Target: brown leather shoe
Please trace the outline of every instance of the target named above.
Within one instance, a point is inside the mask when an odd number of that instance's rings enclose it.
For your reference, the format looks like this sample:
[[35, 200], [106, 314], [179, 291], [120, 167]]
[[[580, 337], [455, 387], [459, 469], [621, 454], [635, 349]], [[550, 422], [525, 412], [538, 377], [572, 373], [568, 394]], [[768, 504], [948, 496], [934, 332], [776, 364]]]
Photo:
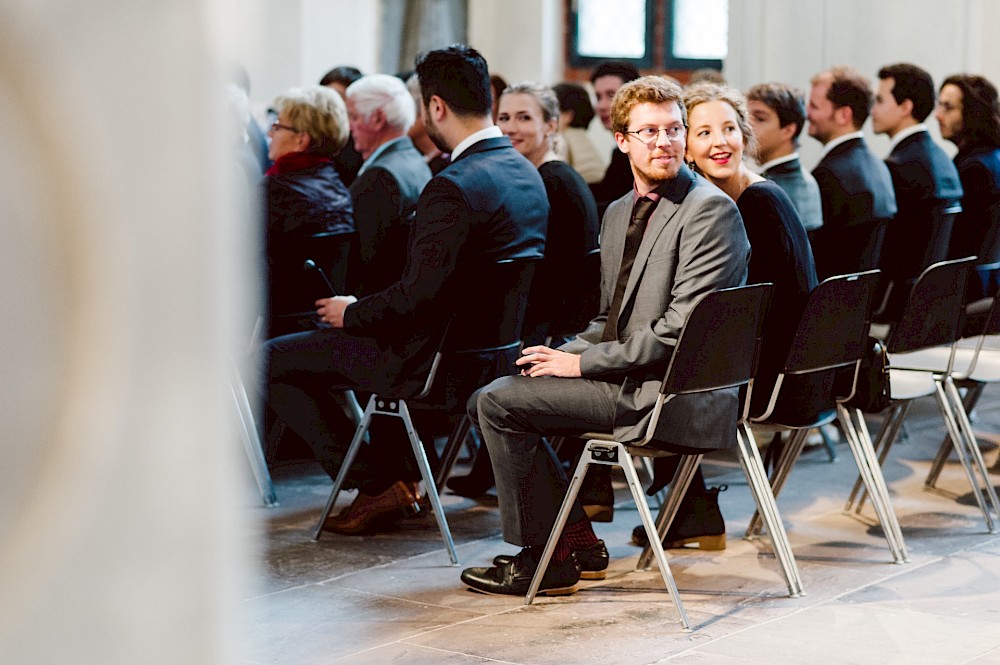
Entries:
[[376, 524], [391, 518], [416, 514], [420, 511], [417, 497], [414, 493], [410, 484], [403, 481], [398, 481], [378, 496], [371, 496], [361, 492], [351, 505], [343, 510], [337, 515], [328, 519], [325, 525], [326, 529], [343, 534], [359, 534], [369, 531]]

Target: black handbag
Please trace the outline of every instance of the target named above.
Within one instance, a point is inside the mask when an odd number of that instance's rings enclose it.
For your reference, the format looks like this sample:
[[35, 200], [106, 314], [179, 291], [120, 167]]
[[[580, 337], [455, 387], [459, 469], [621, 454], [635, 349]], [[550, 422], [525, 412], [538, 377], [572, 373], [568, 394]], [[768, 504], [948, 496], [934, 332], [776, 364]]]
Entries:
[[866, 413], [878, 413], [884, 410], [891, 402], [890, 377], [886, 347], [882, 341], [875, 338], [869, 337], [865, 353], [860, 364], [855, 392], [852, 398], [845, 405], [849, 407], [857, 408]]

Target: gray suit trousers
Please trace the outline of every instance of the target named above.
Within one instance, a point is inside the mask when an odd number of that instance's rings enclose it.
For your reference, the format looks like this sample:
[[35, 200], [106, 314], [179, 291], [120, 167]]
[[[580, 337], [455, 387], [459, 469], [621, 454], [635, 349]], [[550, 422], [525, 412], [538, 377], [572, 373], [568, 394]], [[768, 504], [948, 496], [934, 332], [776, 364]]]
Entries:
[[[507, 376], [496, 380], [473, 395], [469, 402], [470, 415], [478, 425], [491, 456], [500, 508], [504, 540], [519, 547], [540, 546], [546, 542], [568, 487], [568, 478], [554, 453], [541, 436], [567, 435], [572, 436], [591, 431], [611, 432], [617, 396], [621, 388], [617, 384], [580, 378]], [[567, 522], [572, 525], [586, 517], [577, 501]]]

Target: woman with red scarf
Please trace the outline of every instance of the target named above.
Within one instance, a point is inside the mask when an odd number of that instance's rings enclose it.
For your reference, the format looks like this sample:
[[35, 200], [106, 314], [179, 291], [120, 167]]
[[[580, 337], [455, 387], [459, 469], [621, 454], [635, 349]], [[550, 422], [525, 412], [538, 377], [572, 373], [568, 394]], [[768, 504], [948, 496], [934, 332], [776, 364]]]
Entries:
[[301, 293], [284, 293], [275, 266], [289, 247], [310, 236], [322, 233], [350, 232], [354, 230], [353, 211], [350, 194], [335, 170], [333, 158], [345, 145], [349, 132], [346, 108], [340, 96], [328, 87], [312, 86], [300, 89], [294, 88], [273, 102], [278, 115], [268, 132], [270, 140], [269, 157], [274, 163], [266, 173], [264, 185], [266, 200], [267, 221], [266, 242], [268, 266], [271, 271], [271, 313], [275, 314], [285, 309], [285, 303], [301, 300]]

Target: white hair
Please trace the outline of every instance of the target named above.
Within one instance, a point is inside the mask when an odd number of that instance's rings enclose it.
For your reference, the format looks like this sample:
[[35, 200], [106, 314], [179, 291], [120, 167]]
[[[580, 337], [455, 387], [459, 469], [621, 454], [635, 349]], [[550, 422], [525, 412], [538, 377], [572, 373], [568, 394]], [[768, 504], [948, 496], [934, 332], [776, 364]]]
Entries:
[[347, 87], [346, 95], [354, 104], [357, 113], [367, 121], [376, 110], [381, 109], [389, 126], [405, 134], [415, 121], [416, 111], [412, 98], [405, 84], [398, 77], [382, 74], [365, 75]]

